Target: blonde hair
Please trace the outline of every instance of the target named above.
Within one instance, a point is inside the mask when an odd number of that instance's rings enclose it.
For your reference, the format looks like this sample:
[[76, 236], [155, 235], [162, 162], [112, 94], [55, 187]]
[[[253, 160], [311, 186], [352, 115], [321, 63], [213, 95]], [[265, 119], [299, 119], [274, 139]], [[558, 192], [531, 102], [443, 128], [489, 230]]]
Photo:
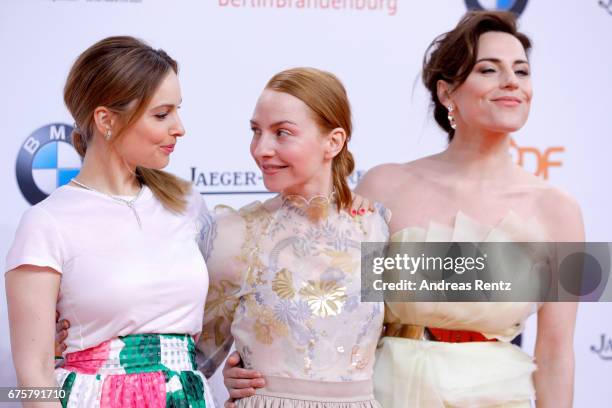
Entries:
[[348, 208], [352, 205], [352, 193], [348, 184], [347, 178], [353, 171], [355, 166], [353, 157], [347, 146], [352, 134], [351, 109], [346, 90], [338, 78], [331, 73], [313, 68], [299, 67], [280, 72], [272, 77], [266, 86], [267, 89], [289, 94], [299, 99], [307, 105], [314, 114], [314, 118], [320, 128], [325, 131], [331, 131], [337, 128], [342, 128], [346, 134], [346, 139], [341, 151], [332, 159], [332, 176], [333, 186], [337, 196], [337, 209]]
[[[120, 127], [113, 135], [111, 143], [115, 143], [123, 137], [126, 131], [140, 118], [158, 87], [169, 72], [178, 72], [178, 63], [162, 50], [155, 50], [140, 40], [129, 36], [115, 36], [106, 38], [96, 43], [83, 52], [77, 59], [70, 70], [64, 89], [64, 101], [77, 125], [72, 135], [73, 144], [81, 157], [85, 156], [88, 142], [92, 139], [95, 124], [93, 114], [96, 107], [103, 106], [120, 116]], [[142, 184], [147, 185], [164, 207], [173, 212], [179, 213], [184, 211], [187, 205], [186, 196], [191, 191], [191, 184], [165, 171], [140, 167], [136, 167], [136, 174]]]

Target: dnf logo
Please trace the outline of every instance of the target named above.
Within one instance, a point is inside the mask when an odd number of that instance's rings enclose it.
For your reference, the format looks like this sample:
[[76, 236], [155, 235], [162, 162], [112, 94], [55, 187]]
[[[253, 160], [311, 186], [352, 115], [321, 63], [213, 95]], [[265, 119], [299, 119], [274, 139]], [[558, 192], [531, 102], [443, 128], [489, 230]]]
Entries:
[[16, 175], [18, 184], [22, 194], [27, 201], [33, 205], [43, 200], [58, 187], [68, 183], [74, 177], [78, 174], [81, 166], [81, 159], [72, 144], [72, 126], [59, 123], [45, 125], [33, 132], [24, 142], [19, 151], [16, 164]]
[[552, 167], [562, 167], [563, 162], [555, 158], [566, 150], [564, 147], [560, 146], [549, 147], [543, 151], [535, 147], [529, 147], [519, 146], [512, 138], [510, 144], [516, 155], [517, 164], [526, 168], [532, 166], [528, 166], [528, 162], [535, 162], [535, 171], [532, 170], [535, 175], [541, 177], [546, 180], [549, 178], [549, 169]]
[[526, 0], [465, 0], [466, 5], [468, 9], [473, 10], [490, 10], [511, 11], [519, 17], [526, 7], [528, 1]]

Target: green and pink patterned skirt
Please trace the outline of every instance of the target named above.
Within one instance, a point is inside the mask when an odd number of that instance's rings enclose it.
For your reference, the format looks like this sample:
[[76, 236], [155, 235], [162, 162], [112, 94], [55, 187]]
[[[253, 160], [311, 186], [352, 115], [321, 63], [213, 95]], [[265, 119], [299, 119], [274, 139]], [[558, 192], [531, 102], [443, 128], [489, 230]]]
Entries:
[[58, 384], [67, 392], [62, 402], [62, 407], [139, 408], [168, 407], [213, 408], [214, 404], [204, 376], [196, 369], [195, 358], [195, 347], [193, 339], [187, 335], [163, 334], [141, 334], [121, 337], [107, 341], [95, 347], [66, 355], [64, 366], [56, 369], [55, 373]]

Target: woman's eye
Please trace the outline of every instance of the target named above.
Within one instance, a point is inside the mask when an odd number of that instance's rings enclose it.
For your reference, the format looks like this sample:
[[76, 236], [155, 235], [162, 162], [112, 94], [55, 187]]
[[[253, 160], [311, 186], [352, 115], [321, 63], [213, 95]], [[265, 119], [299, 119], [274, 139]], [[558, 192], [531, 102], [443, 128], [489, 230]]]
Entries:
[[291, 133], [287, 131], [282, 129], [279, 129], [277, 132], [277, 136], [289, 136], [290, 134]]
[[494, 73], [496, 71], [492, 68], [484, 68], [479, 71], [484, 74], [490, 73]]
[[163, 119], [167, 117], [168, 113], [166, 112], [162, 113], [161, 113], [154, 115], [159, 119]]
[[516, 74], [520, 76], [529, 76], [529, 71], [525, 70], [518, 70], [514, 72], [516, 73]]

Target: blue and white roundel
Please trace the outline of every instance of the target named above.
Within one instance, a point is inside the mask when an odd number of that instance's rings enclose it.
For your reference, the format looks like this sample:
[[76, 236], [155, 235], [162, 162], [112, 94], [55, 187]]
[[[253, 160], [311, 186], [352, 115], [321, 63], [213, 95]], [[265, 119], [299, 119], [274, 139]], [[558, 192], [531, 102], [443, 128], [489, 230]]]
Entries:
[[520, 15], [524, 10], [527, 4], [527, 0], [465, 0], [466, 6], [471, 10], [491, 10], [510, 11], [518, 15]]
[[58, 187], [67, 183], [78, 174], [81, 166], [81, 159], [72, 144], [72, 126], [58, 123], [41, 127], [31, 134], [22, 145], [17, 158], [16, 173], [18, 184], [23, 195], [29, 203], [33, 205], [44, 199]]
[[482, 5], [481, 6], [487, 9], [508, 10], [510, 10], [516, 1], [512, 0], [481, 0], [478, 2]]
[[34, 157], [32, 165], [32, 173], [34, 181], [38, 188], [47, 194], [51, 193], [58, 187], [67, 183], [78, 174], [81, 163], [80, 157], [71, 145], [67, 143], [57, 142], [51, 142], [39, 149]]

